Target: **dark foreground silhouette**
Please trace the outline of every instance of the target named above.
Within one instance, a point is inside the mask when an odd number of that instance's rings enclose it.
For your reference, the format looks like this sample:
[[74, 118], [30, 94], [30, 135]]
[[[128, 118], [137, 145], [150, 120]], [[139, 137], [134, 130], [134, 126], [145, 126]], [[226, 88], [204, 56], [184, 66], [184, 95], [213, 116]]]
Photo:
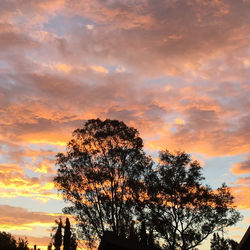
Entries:
[[249, 250], [250, 248], [250, 227], [249, 225], [248, 229], [241, 240], [237, 248], [235, 249], [238, 250]]
[[105, 231], [100, 243], [98, 250], [157, 250], [160, 248], [154, 247], [154, 248], [146, 246], [146, 245], [139, 242], [135, 240], [129, 239], [124, 238], [116, 236], [113, 232], [107, 231]]

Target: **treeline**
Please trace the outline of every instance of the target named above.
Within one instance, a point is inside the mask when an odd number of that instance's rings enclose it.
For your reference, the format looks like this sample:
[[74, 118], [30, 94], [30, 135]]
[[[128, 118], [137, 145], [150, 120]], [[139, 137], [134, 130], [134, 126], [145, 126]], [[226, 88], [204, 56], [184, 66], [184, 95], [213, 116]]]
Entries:
[[[55, 222], [57, 226], [53, 229], [55, 229], [55, 233], [50, 236], [52, 236], [50, 244], [48, 246], [48, 250], [60, 250], [62, 246], [64, 250], [76, 250], [77, 248], [77, 242], [76, 235], [73, 231], [73, 229], [70, 224], [70, 222], [68, 218], [66, 218], [65, 223], [60, 219], [55, 221]], [[28, 247], [29, 245], [27, 238], [19, 238], [18, 241], [9, 233], [5, 232], [0, 232], [0, 250], [39, 250], [35, 244], [34, 249]]]
[[[61, 219], [55, 221], [57, 225], [56, 231], [52, 239], [54, 247], [55, 250], [60, 250], [61, 248], [61, 246], [63, 246], [63, 250], [75, 250], [77, 249], [77, 245], [76, 236], [71, 227], [70, 222], [68, 218], [67, 217], [64, 225]], [[48, 250], [52, 250], [52, 243], [50, 243], [49, 247], [48, 245]], [[64, 232], [64, 233], [62, 232], [63, 230]]]
[[28, 246], [28, 242], [26, 238], [19, 238], [18, 241], [9, 233], [5, 232], [0, 232], [0, 250], [29, 250]]
[[223, 232], [227, 226], [231, 226], [238, 222], [242, 216], [235, 210], [233, 201], [234, 199], [229, 188], [224, 183], [215, 190], [204, 183], [204, 178], [200, 164], [191, 158], [189, 154], [180, 151], [172, 153], [166, 149], [161, 151], [157, 160], [153, 160], [143, 149], [143, 141], [135, 128], [129, 127], [121, 121], [93, 119], [87, 121], [82, 128], [74, 130], [72, 138], [67, 145], [66, 152], [57, 154], [57, 175], [54, 179], [55, 185], [67, 203], [72, 205], [65, 208], [64, 212], [72, 215], [76, 218], [78, 225], [79, 237], [87, 242], [90, 247], [98, 243], [106, 231], [110, 231], [118, 237], [129, 238], [136, 238], [150, 249], [156, 248], [167, 249], [194, 249], [198, 246], [210, 235], [216, 232]]

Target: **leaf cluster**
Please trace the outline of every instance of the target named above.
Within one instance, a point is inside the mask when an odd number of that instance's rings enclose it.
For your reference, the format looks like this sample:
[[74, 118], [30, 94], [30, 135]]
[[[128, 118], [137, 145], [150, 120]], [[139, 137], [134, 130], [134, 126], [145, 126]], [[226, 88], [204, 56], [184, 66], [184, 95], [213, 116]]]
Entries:
[[222, 237], [220, 237], [218, 233], [214, 233], [213, 236], [213, 237], [210, 242], [210, 249], [213, 250], [236, 250], [238, 243], [232, 239], [225, 239]]

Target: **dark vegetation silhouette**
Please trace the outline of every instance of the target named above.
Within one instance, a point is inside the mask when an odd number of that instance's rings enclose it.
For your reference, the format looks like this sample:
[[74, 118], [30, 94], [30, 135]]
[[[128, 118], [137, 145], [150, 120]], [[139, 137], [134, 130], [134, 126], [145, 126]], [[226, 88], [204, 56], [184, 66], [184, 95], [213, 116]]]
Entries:
[[17, 239], [19, 240], [17, 242], [14, 237], [9, 233], [4, 232], [0, 232], [0, 250], [29, 250], [28, 246], [28, 242], [26, 238], [25, 239], [21, 238]]
[[233, 202], [233, 198], [228, 187], [224, 183], [220, 188], [213, 190], [208, 186], [203, 184], [204, 177], [201, 172], [202, 169], [197, 161], [192, 161], [191, 156], [183, 152], [171, 153], [167, 150], [160, 152], [159, 157], [160, 161], [146, 178], [146, 185], [148, 198], [145, 203], [147, 223], [153, 227], [159, 237], [165, 241], [165, 245], [167, 249], [192, 249], [199, 245], [204, 240], [215, 231], [222, 231], [226, 227], [233, 225], [240, 219], [239, 213], [234, 209]]
[[212, 238], [210, 242], [210, 249], [213, 250], [236, 250], [238, 245], [238, 243], [232, 239], [224, 239], [224, 237], [220, 237], [218, 233], [214, 233]]
[[54, 179], [55, 184], [65, 201], [71, 205], [65, 208], [64, 212], [73, 215], [78, 223], [79, 234], [81, 238], [87, 241], [90, 247], [100, 240], [106, 231], [110, 231], [119, 238], [125, 238], [139, 242], [148, 248], [159, 247], [163, 249], [193, 249], [214, 232], [220, 231], [227, 227], [235, 224], [241, 218], [239, 213], [235, 210], [230, 189], [224, 183], [220, 188], [213, 190], [203, 183], [202, 169], [197, 161], [192, 161], [190, 156], [184, 152], [171, 153], [167, 150], [160, 152], [160, 163], [154, 162], [143, 150], [143, 142], [135, 128], [129, 127], [121, 121], [93, 119], [87, 121], [81, 128], [74, 131], [72, 140], [68, 143], [66, 153], [57, 153], [57, 175]]
[[70, 222], [68, 218], [66, 218], [66, 224], [64, 228], [63, 244], [64, 245], [63, 250], [69, 250], [70, 248], [71, 233], [70, 226]]
[[[67, 217], [64, 225], [61, 218], [60, 219], [55, 221], [55, 222], [57, 226], [54, 228], [52, 229], [56, 230], [55, 234], [54, 234], [52, 239], [55, 250], [60, 250], [63, 244], [63, 250], [75, 250], [77, 249], [77, 245], [76, 236], [74, 232], [73, 233], [73, 228], [71, 227], [70, 222], [68, 218]], [[52, 249], [52, 245], [51, 243], [48, 247], [48, 248]], [[64, 230], [64, 234], [63, 232]]]
[[55, 248], [55, 250], [60, 250], [62, 243], [62, 222], [61, 218], [58, 222], [58, 226], [56, 232], [54, 236], [54, 242], [53, 244]]
[[150, 157], [146, 156], [143, 150], [143, 143], [136, 129], [127, 127], [124, 123], [114, 120], [110, 120], [102, 121], [97, 119], [86, 122], [83, 128], [75, 130], [73, 134], [73, 139], [68, 143], [66, 155], [61, 153], [57, 155], [58, 174], [55, 178], [55, 184], [59, 191], [62, 192], [64, 199], [72, 204], [72, 206], [65, 208], [64, 212], [74, 215], [79, 222], [82, 237], [91, 245], [97, 241], [103, 235], [105, 230], [110, 230], [119, 235], [123, 234], [128, 237], [130, 225], [138, 212], [136, 207], [140, 206], [143, 189], [144, 187], [143, 180], [147, 170], [151, 168], [152, 162]]

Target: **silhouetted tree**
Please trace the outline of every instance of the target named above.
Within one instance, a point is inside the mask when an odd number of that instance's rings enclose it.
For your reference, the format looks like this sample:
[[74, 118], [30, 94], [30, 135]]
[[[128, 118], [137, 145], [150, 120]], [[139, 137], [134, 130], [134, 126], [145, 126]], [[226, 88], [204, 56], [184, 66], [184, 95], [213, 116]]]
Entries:
[[16, 248], [16, 241], [14, 237], [9, 233], [4, 232], [0, 232], [0, 249], [2, 249], [15, 250]]
[[212, 190], [209, 186], [203, 184], [204, 177], [201, 172], [201, 167], [197, 161], [192, 161], [189, 155], [183, 152], [173, 154], [166, 150], [160, 153], [160, 163], [153, 166], [151, 158], [144, 153], [142, 140], [137, 130], [127, 126], [122, 121], [93, 119], [86, 122], [82, 128], [74, 131], [72, 140], [68, 143], [66, 153], [58, 153], [56, 164], [58, 168], [57, 175], [54, 179], [55, 185], [64, 198], [71, 206], [64, 209], [66, 213], [74, 215], [81, 230], [82, 238], [88, 241], [90, 247], [97, 242], [106, 231], [112, 231], [115, 235], [144, 241], [149, 244], [149, 240], [146, 225], [154, 232], [154, 236], [168, 249], [193, 249], [211, 234], [235, 223], [241, 218], [233, 205], [233, 197], [229, 188], [224, 184], [216, 190]]
[[67, 153], [58, 153], [56, 164], [58, 168], [57, 175], [54, 180], [56, 187], [63, 195], [64, 199], [73, 205], [64, 209], [65, 213], [75, 215], [81, 229], [83, 238], [91, 243], [96, 241], [96, 237], [101, 237], [106, 230], [111, 231], [118, 235], [124, 234], [122, 231], [125, 227], [127, 231], [132, 219], [135, 215], [135, 208], [139, 203], [143, 180], [146, 170], [152, 166], [151, 158], [147, 157], [143, 151], [143, 143], [137, 130], [131, 127], [126, 126], [123, 122], [115, 120], [106, 120], [95, 119], [87, 121], [81, 129], [78, 129], [73, 132], [73, 139], [67, 144]]
[[28, 246], [28, 242], [27, 238], [23, 239], [24, 238], [19, 238], [17, 244], [17, 248], [15, 249], [20, 250], [29, 250]]
[[219, 231], [225, 227], [235, 224], [240, 218], [239, 213], [234, 209], [233, 202], [233, 198], [228, 187], [224, 184], [215, 191], [208, 186], [202, 183], [204, 178], [201, 173], [201, 167], [197, 161], [192, 161], [190, 155], [183, 152], [179, 152], [173, 154], [166, 150], [160, 153], [160, 162], [155, 169], [148, 176], [146, 181], [148, 189], [148, 194], [149, 198], [147, 211], [151, 211], [148, 215], [148, 220], [151, 225], [165, 244], [167, 249], [192, 249], [199, 245], [206, 238], [215, 231]]
[[10, 233], [2, 232], [0, 232], [0, 250], [29, 250], [28, 245], [28, 241], [25, 237], [25, 239], [21, 238], [18, 239], [18, 243], [15, 239]]
[[231, 239], [224, 239], [224, 237], [220, 237], [218, 233], [214, 233], [213, 236], [213, 237], [210, 242], [210, 249], [213, 250], [236, 250], [238, 243], [235, 241]]
[[71, 235], [71, 231], [70, 222], [68, 218], [66, 218], [66, 223], [64, 229], [63, 244], [63, 249], [66, 250], [70, 250], [70, 245]]
[[56, 250], [60, 250], [62, 243], [62, 221], [61, 219], [58, 221], [56, 221], [58, 225], [57, 230], [54, 236], [54, 246]]
[[230, 250], [236, 250], [238, 245], [239, 245], [239, 243], [232, 239], [227, 239], [227, 240], [229, 247]]
[[52, 243], [49, 244], [47, 249], [50, 250], [52, 250]]
[[218, 233], [214, 233], [213, 236], [213, 237], [210, 242], [210, 249], [213, 250], [229, 250], [228, 243], [223, 237], [220, 237]]

